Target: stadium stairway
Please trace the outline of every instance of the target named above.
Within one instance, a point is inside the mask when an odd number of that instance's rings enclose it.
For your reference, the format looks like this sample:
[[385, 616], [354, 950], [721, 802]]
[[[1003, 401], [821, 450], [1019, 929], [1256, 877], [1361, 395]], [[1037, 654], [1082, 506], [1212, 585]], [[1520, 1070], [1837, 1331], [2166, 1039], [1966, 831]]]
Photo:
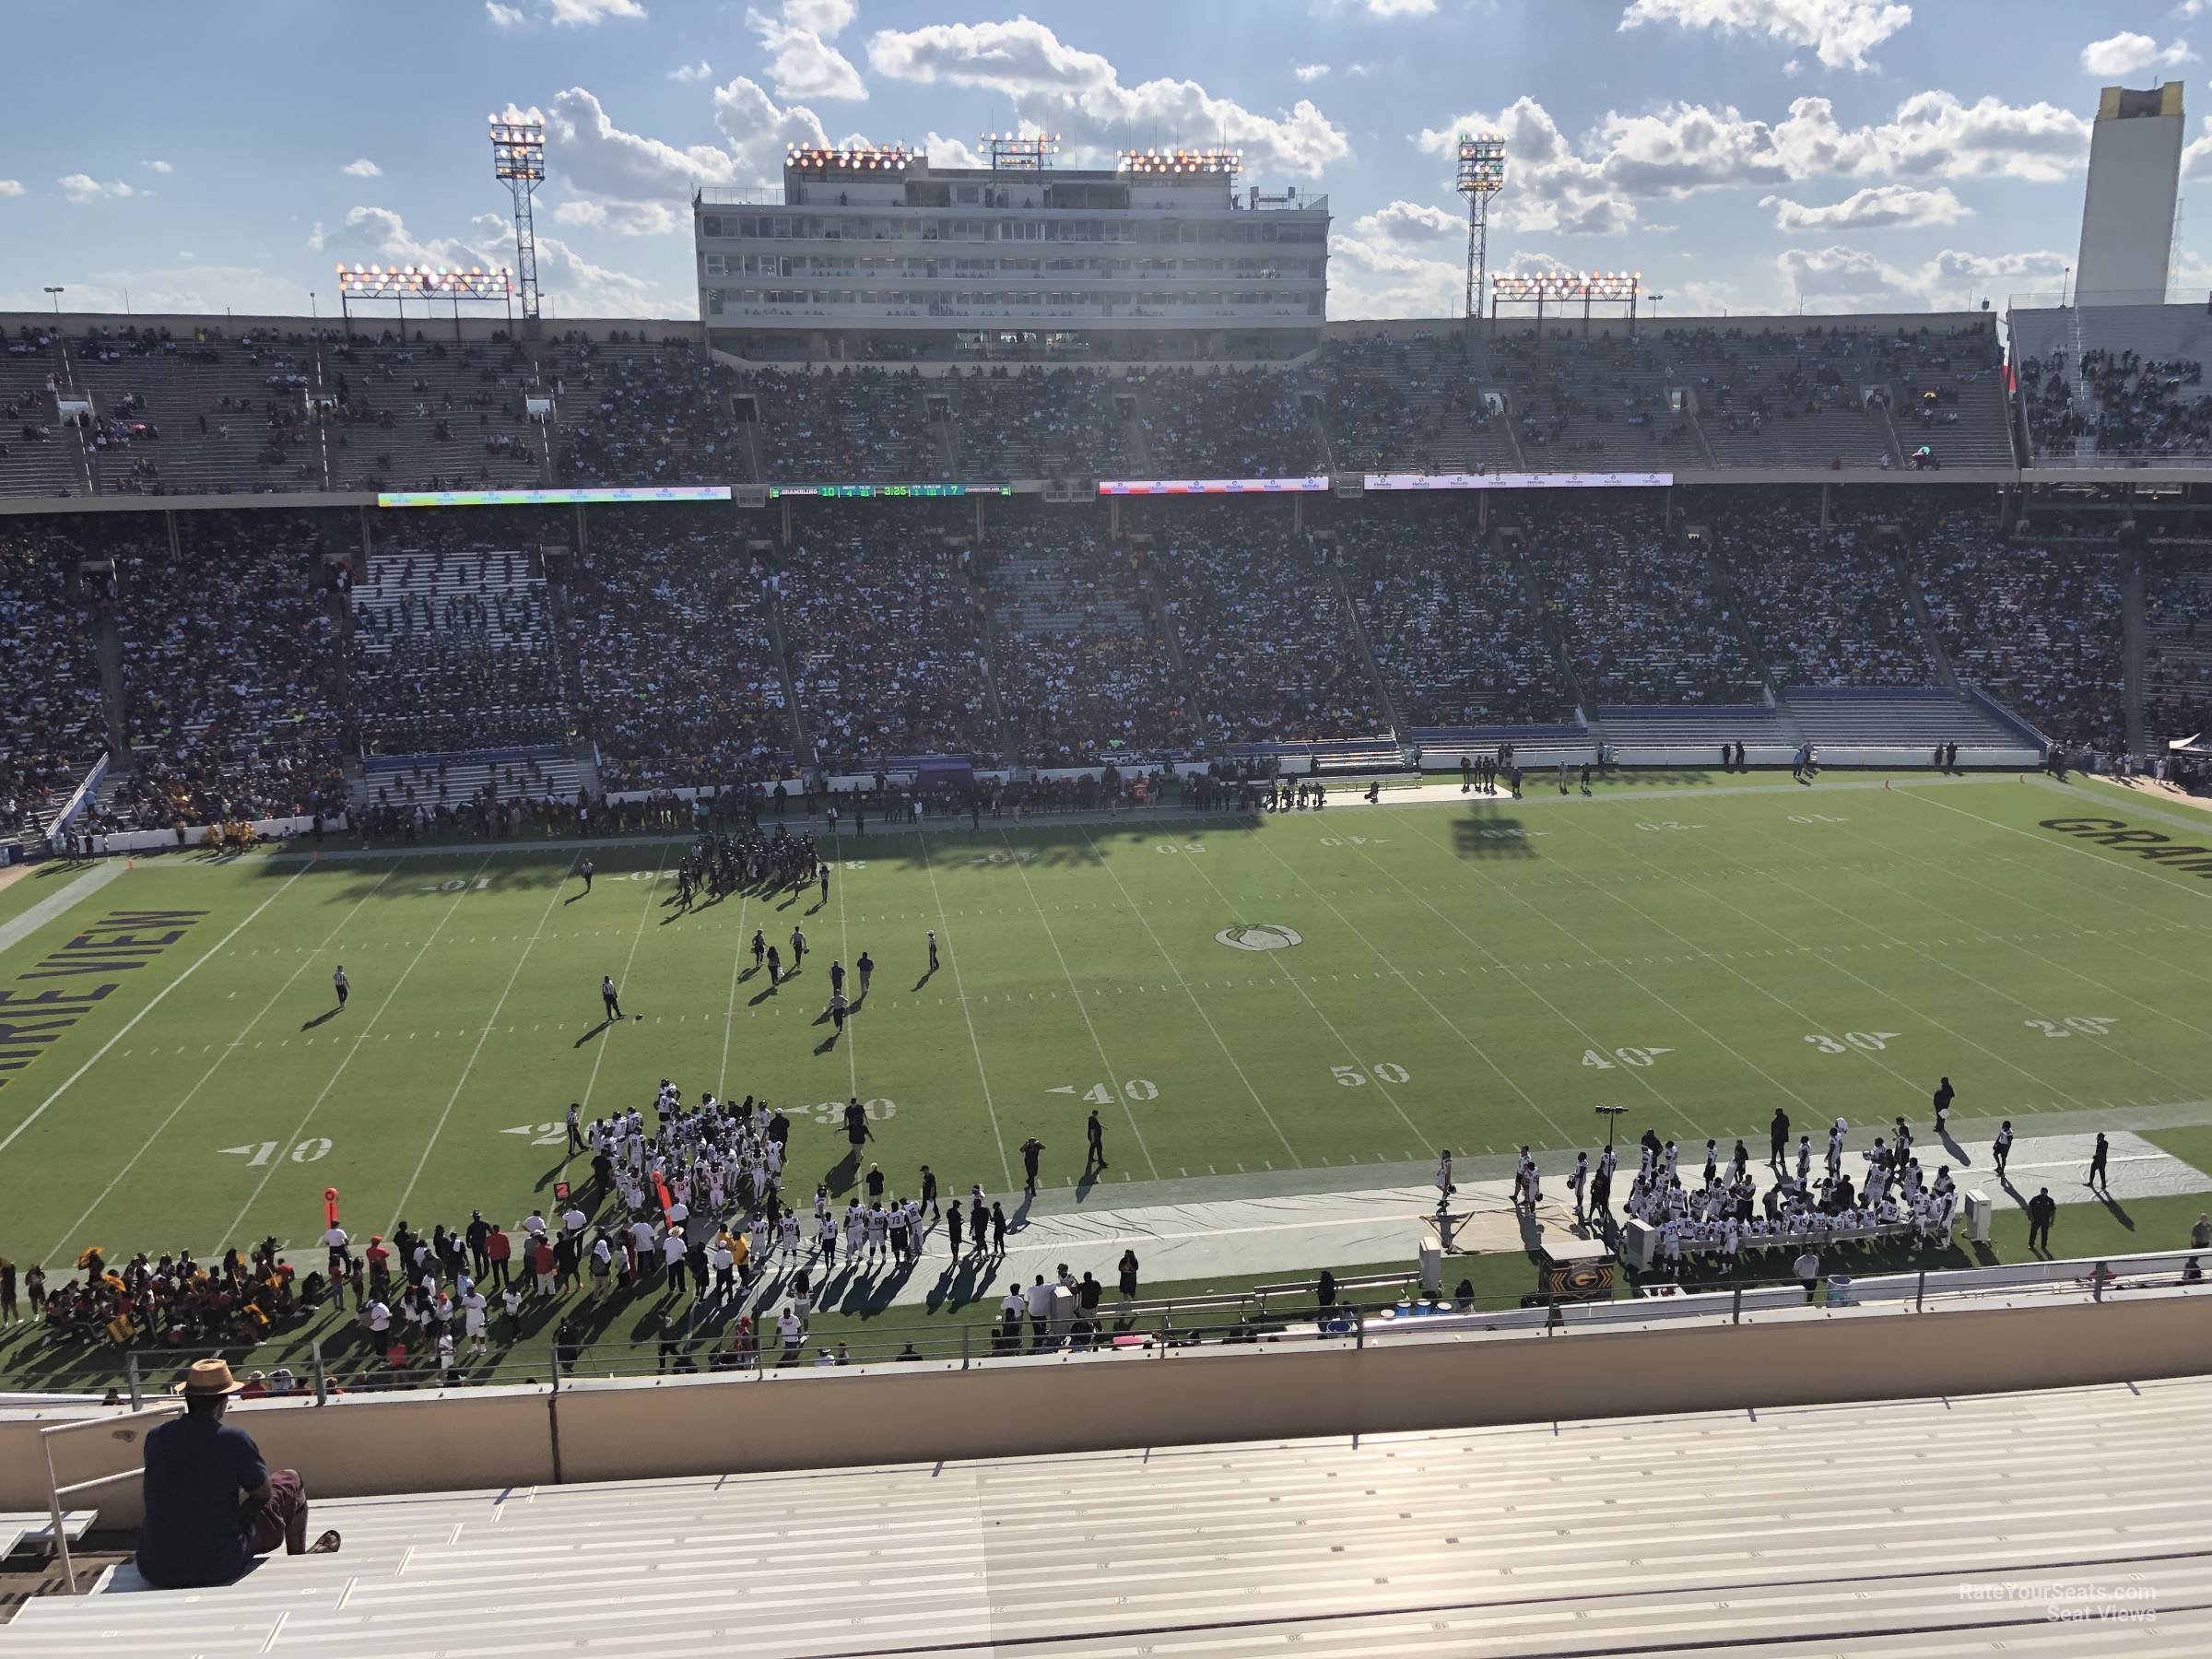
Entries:
[[1859, 747], [1932, 749], [1936, 744], [1957, 742], [1965, 752], [1991, 748], [2015, 750], [2030, 746], [2028, 735], [2006, 722], [1986, 702], [1955, 688], [1895, 688], [1840, 687], [1797, 687], [1785, 689], [1780, 703], [1808, 740], [1826, 750]]
[[147, 1590], [128, 1565], [112, 1571], [91, 1594], [33, 1600], [0, 1641], [12, 1659], [308, 1653], [323, 1655], [656, 1654], [690, 1651], [794, 1656], [979, 1653], [1523, 1656], [1951, 1654], [2201, 1655], [2212, 1643], [2212, 1380], [2199, 1378], [2075, 1390], [1326, 1440], [358, 1500], [317, 1504], [312, 1524], [344, 1531], [336, 1556], [269, 1559], [233, 1586], [188, 1593]]

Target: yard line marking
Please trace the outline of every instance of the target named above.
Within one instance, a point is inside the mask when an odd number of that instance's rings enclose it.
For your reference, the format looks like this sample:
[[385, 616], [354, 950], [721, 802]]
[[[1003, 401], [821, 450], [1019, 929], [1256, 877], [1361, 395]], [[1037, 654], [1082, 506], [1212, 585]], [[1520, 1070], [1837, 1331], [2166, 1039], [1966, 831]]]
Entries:
[[[841, 1036], [848, 1060], [851, 1098], [858, 1098], [856, 1045], [856, 1021], [851, 1018], [849, 1006], [846, 1025]], [[844, 890], [846, 882], [841, 877], [835, 883], [838, 906], [841, 946], [840, 963], [848, 963], [851, 957]], [[833, 839], [831, 865], [841, 864], [841, 841]], [[833, 1024], [832, 1036], [840, 1035]]]
[[[653, 912], [659, 875], [665, 867], [667, 847], [664, 846], [656, 862], [654, 878], [645, 884], [645, 899], [624, 966], [623, 982], [628, 981], [644, 929]], [[607, 1032], [603, 1032], [582, 1100], [582, 1107], [588, 1113], [593, 1093], [609, 1044]], [[514, 971], [519, 974], [521, 964], [519, 959]], [[512, 974], [509, 983], [511, 989], [514, 978]], [[794, 971], [799, 964], [794, 963]]]
[[[127, 1161], [48, 1252], [49, 1258], [63, 1256], [70, 1237], [83, 1228], [100, 1205], [105, 1202], [176, 1118], [190, 1105], [239, 1043], [235, 1041], [226, 1044], [207, 1068], [147, 1135]], [[334, 927], [315, 954], [327, 949], [388, 877], [400, 868], [395, 861]], [[304, 959], [241, 1029], [249, 1032], [279, 1001], [306, 969], [310, 959]], [[213, 1045], [204, 1045], [204, 1053]]]
[[945, 953], [951, 965], [956, 991], [970, 1039], [986, 1111], [1000, 1154], [1006, 1184], [1012, 1187], [1011, 1171], [972, 1018], [968, 1010], [962, 979], [936, 877], [929, 856], [926, 835], [917, 838], [944, 935]]
[[[1303, 985], [1297, 982], [1295, 976], [1290, 974], [1286, 965], [1274, 962], [1277, 952], [1267, 952], [1266, 956], [1271, 965], [1289, 982], [1298, 990], [1316, 1017], [1336, 1041], [1345, 1053], [1347, 1059], [1359, 1066], [1363, 1074], [1370, 1075], [1368, 1064], [1322, 1009]], [[1418, 1138], [1426, 1141], [1432, 1138], [1417, 1124], [1397, 1100], [1392, 1086], [1378, 1076], [1373, 1077], [1374, 1085], [1406, 1125]], [[1233, 902], [1214, 881], [1197, 859], [1181, 861], [1192, 868], [1223, 904], [1229, 908], [1232, 915], [1237, 913]], [[1351, 929], [1371, 951], [1374, 947], [1368, 943], [1363, 935], [1359, 935], [1357, 927]], [[1278, 863], [1284, 863], [1286, 870], [1291, 867], [1277, 854], [1274, 854], [1271, 849], [1267, 849], [1273, 856], [1277, 857]], [[1333, 905], [1328, 906], [1338, 916], [1340, 921], [1345, 920], [1340, 912], [1335, 912]], [[1264, 838], [1257, 842], [1264, 848], [1267, 847]], [[1303, 880], [1292, 870], [1294, 879]], [[1312, 889], [1317, 897], [1321, 897], [1317, 889]], [[1482, 1052], [1478, 1047], [1476, 1051], [1479, 1055]], [[1329, 904], [1324, 897], [1322, 902]], [[1434, 1011], [1434, 1005], [1430, 1004], [1430, 1008]], [[1345, 925], [1351, 926], [1347, 920]], [[1531, 1100], [1530, 1104], [1534, 1107], [1535, 1103]]]
[[[382, 1001], [347, 1049], [291, 1133], [280, 1144], [293, 1146], [302, 1137], [318, 1110], [335, 1086], [377, 1022], [390, 1007], [400, 988], [463, 901], [468, 889], [466, 886], [457, 894], [385, 994]], [[281, 1165], [274, 1159], [221, 1237], [208, 1247], [208, 1255], [218, 1253], [243, 1222]], [[488, 852], [469, 879], [479, 876], [497, 854]]]
[[[2112, 859], [2108, 859], [2071, 841], [2047, 841], [2017, 827], [1930, 798], [1927, 803], [1968, 818], [1983, 824], [2020, 837], [2038, 846], [2074, 853], [2089, 859], [2100, 867], [2141, 874], [2157, 881], [2168, 892], [2179, 891], [2212, 899], [2212, 892], [2205, 888], [2189, 888], [2179, 883], [2165, 882], [2152, 867], [2143, 865], [2128, 865]], [[2181, 827], [2181, 820], [2171, 819], [2147, 807], [2136, 807], [2138, 813]], [[2071, 794], [2060, 785], [2052, 784], [2053, 788]], [[1907, 792], [1908, 798], [1920, 799], [1912, 792]]]
[[1182, 988], [1255, 1105], [1295, 1162], [1297, 1158], [1295, 1150], [1189, 984], [1139, 907], [1087, 830], [1081, 831], [1098, 864], [1106, 870]]
[[[1828, 964], [1878, 997], [1905, 1010], [1955, 1040], [1979, 1051], [2006, 1068], [2015, 1071], [2040, 1089], [2048, 1086], [2048, 1080], [2000, 1054], [1995, 1051], [1936, 1018], [1926, 1010], [1896, 995], [1875, 982], [1858, 974], [1838, 960]], [[1674, 880], [1724, 906], [1755, 925], [1780, 937], [1786, 937], [1764, 919], [1736, 904], [1724, 894], [1713, 892], [1710, 888], [1679, 877], [1671, 877]], [[1746, 873], [1769, 875], [1787, 885], [1794, 893], [1838, 914], [1847, 921], [1877, 932], [1881, 930], [1797, 886], [1785, 872], [1778, 871], [1761, 871], [1748, 865], [1741, 866]], [[1608, 846], [1650, 865], [1652, 862], [1622, 842], [1607, 841]], [[2077, 1107], [2083, 1102], [2064, 1089], [2057, 1091]], [[1879, 1063], [1894, 1076], [1900, 1075], [1885, 1063]], [[1984, 989], [1994, 991], [1994, 987], [1983, 985]], [[1923, 1092], [1915, 1085], [1915, 1093]], [[1941, 960], [1930, 956], [1929, 960]], [[1971, 975], [1961, 975], [1971, 980]]]
[[194, 959], [180, 974], [154, 994], [144, 1006], [18, 1124], [0, 1143], [2, 1152], [49, 1109], [142, 1019], [202, 965], [234, 939], [310, 868], [312, 864], [303, 865], [200, 958]]
[[[493, 1028], [490, 1021], [496, 1019], [535, 943], [546, 921], [550, 917], [580, 854], [571, 853], [570, 867], [553, 886], [546, 911], [542, 913], [539, 927], [518, 955], [510, 977], [457, 1079], [451, 1095], [426, 1141], [423, 1151], [394, 1212], [394, 1222], [386, 1228], [387, 1234], [395, 1230], [398, 1220], [404, 1214], [406, 1204], [425, 1168], [484, 1045]], [[647, 884], [648, 914], [656, 884]], [[589, 1091], [587, 1088], [585, 1101], [588, 1106]]]
[[[1078, 1009], [1115, 1094], [1120, 1100], [1137, 1143], [1155, 1179], [1159, 1179], [1159, 1171], [1150, 1155], [1129, 1099], [1099, 1035], [1041, 904], [1038, 903], [1025, 865], [1017, 860], [1014, 866], [1024, 885], [1072, 991]], [[1017, 850], [1003, 830], [1000, 834], [1010, 853]]]
[[[2130, 1003], [2157, 1018], [2170, 1021], [2204, 1037], [2212, 1037], [2212, 1029], [2170, 1013], [2102, 981], [2083, 973], [2058, 959], [2053, 958], [2017, 942], [2018, 935], [2011, 939], [1981, 927], [1968, 917], [1959, 915], [1931, 900], [1922, 899], [1917, 900], [1976, 929], [1987, 939], [2011, 943], [2016, 951], [2065, 972], [2102, 993]], [[1949, 879], [1963, 881], [2015, 903], [2025, 904], [2025, 899], [1977, 880], [1969, 875], [1946, 869], [1927, 860], [1914, 857], [1909, 861], [1933, 870]], [[2131, 1062], [2178, 1088], [2183, 1087], [2179, 1080], [2160, 1073], [2132, 1054], [2126, 1054]], [[2169, 966], [2158, 959], [2127, 945], [2124, 939], [2114, 939], [2115, 943], [2161, 968]], [[2091, 929], [2083, 931], [2101, 937], [2112, 930]], [[1864, 832], [1853, 832], [1867, 840]]]
[[731, 1041], [734, 1034], [734, 1016], [744, 956], [746, 936], [743, 926], [749, 905], [749, 890], [741, 896], [740, 915], [736, 929], [736, 943], [733, 947], [733, 961], [728, 1002], [725, 1011], [725, 1025], [721, 1064], [715, 1077], [716, 1089], [724, 1088], [727, 1074]]

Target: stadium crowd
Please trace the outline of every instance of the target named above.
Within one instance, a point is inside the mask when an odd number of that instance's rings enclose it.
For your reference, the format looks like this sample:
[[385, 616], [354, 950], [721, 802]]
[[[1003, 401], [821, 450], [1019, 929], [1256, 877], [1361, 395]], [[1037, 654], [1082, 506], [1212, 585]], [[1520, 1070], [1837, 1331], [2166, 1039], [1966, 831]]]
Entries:
[[2096, 454], [2203, 453], [2212, 450], [2212, 394], [2203, 387], [2202, 363], [2191, 359], [2148, 359], [2135, 351], [2091, 347], [2072, 358], [2062, 344], [2044, 358], [2028, 357], [2019, 364], [2018, 376], [2031, 447], [2039, 453], [2071, 454], [2086, 438]]
[[38, 829], [63, 804], [55, 798], [73, 789], [108, 747], [95, 630], [107, 601], [99, 577], [79, 574], [76, 545], [31, 520], [18, 520], [0, 527], [0, 834], [22, 834]]

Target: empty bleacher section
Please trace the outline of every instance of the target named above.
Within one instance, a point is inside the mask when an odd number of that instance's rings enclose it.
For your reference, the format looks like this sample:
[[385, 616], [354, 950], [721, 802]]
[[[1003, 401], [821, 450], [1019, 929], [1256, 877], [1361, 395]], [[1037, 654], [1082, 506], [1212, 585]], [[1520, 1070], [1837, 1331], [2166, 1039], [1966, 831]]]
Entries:
[[1190, 752], [1201, 743], [1188, 689], [1171, 674], [1158, 623], [1138, 589], [1133, 552], [1083, 524], [1039, 512], [1003, 514], [989, 541], [983, 567], [987, 598], [994, 618], [992, 664], [1004, 719], [1002, 749], [1043, 765], [1095, 765], [1120, 753], [1147, 757]]
[[95, 418], [89, 437], [94, 481], [101, 493], [194, 493], [321, 489], [326, 488], [322, 449], [309, 414], [316, 343], [308, 334], [245, 334], [234, 338], [214, 326], [185, 335], [127, 326], [73, 334], [65, 340], [71, 383], [90, 397]]
[[46, 828], [108, 746], [95, 631], [105, 599], [105, 580], [96, 575], [79, 576], [80, 545], [41, 520], [0, 520], [0, 836], [31, 836]]
[[2003, 750], [2013, 756], [2035, 747], [2030, 732], [1971, 693], [1939, 687], [1902, 689], [1845, 686], [1792, 688], [1785, 698], [1787, 710], [1806, 739], [1820, 747], [1829, 760], [1848, 759], [1837, 751], [1857, 748], [1932, 752], [1938, 744], [1959, 743], [1962, 750]]
[[594, 514], [588, 552], [579, 551], [567, 594], [568, 627], [582, 724], [598, 748], [600, 781], [607, 790], [730, 784], [758, 776], [763, 758], [790, 752], [791, 732], [783, 679], [771, 640], [759, 574], [746, 551], [743, 529], [724, 513], [706, 507], [651, 507]]
[[747, 378], [760, 407], [767, 478], [771, 481], [935, 480], [948, 476], [945, 448], [928, 407], [926, 393], [935, 386], [917, 373], [841, 366], [821, 373], [761, 370]]
[[1444, 502], [1376, 500], [1335, 522], [1344, 573], [1398, 717], [1411, 728], [1482, 727], [1557, 721], [1572, 704], [1515, 563], [1484, 543], [1473, 516]]
[[2212, 541], [2152, 541], [2145, 559], [2145, 604], [2147, 638], [2145, 653], [2147, 735], [2153, 744], [2194, 735], [2212, 726]]
[[329, 607], [319, 579], [326, 529], [312, 515], [209, 512], [179, 516], [179, 558], [150, 522], [123, 527], [112, 548], [125, 729], [133, 770], [104, 783], [95, 816], [101, 830], [144, 830], [342, 811], [346, 798]]
[[1712, 586], [1701, 548], [1688, 541], [1682, 525], [1668, 526], [1663, 504], [1641, 491], [1603, 500], [1563, 502], [1524, 511], [1521, 527], [1548, 616], [1555, 620], [1583, 694], [1597, 703], [1664, 705], [1746, 703], [1761, 697], [1761, 681]]
[[1079, 368], [1005, 368], [951, 376], [940, 382], [953, 407], [961, 472], [975, 479], [1096, 478], [1127, 476], [1125, 421], [1117, 403], [1122, 382], [1099, 371]]
[[1353, 637], [1342, 593], [1312, 540], [1294, 533], [1282, 502], [1192, 502], [1149, 518], [1156, 553], [1153, 568], [1178, 632], [1183, 664], [1208, 724], [1206, 735], [1211, 745], [1267, 740], [1300, 742], [1379, 733], [1388, 728], [1381, 697]]
[[568, 738], [569, 724], [546, 580], [535, 549], [479, 546], [465, 522], [433, 525], [402, 523], [373, 555], [352, 594], [349, 665], [357, 725], [364, 751], [386, 755], [428, 755], [557, 744]]
[[1681, 506], [1678, 517], [1707, 534], [1717, 564], [1777, 686], [1926, 686], [1939, 679], [1891, 553], [1897, 538], [1873, 525], [1837, 518], [1825, 536], [1819, 531], [1817, 503], [1765, 492], [1708, 491]]
[[968, 578], [964, 543], [949, 537], [959, 517], [940, 518], [916, 503], [912, 512], [888, 515], [863, 508], [812, 512], [781, 561], [776, 582], [780, 618], [802, 721], [816, 762], [833, 774], [878, 771], [894, 756], [925, 754], [989, 755], [995, 747], [982, 659], [981, 618]]
[[409, 341], [389, 336], [331, 343], [323, 348], [321, 392], [336, 401], [324, 424], [334, 484], [345, 488], [526, 488], [543, 483], [543, 430], [524, 415], [524, 388], [536, 381], [532, 359], [512, 343], [448, 344], [418, 335]]
[[1452, 472], [1512, 469], [1520, 464], [1502, 393], [1490, 385], [1486, 357], [1470, 349], [1466, 331], [1442, 324], [1328, 342], [1324, 350], [1324, 409], [1336, 466], [1345, 470]]
[[1154, 370], [1142, 378], [1140, 406], [1153, 471], [1159, 477], [1184, 478], [1259, 478], [1304, 476], [1321, 470], [1324, 457], [1303, 403], [1298, 374], [1279, 370], [1221, 371], [1185, 368]]
[[2121, 707], [2123, 623], [2114, 549], [2094, 546], [2043, 547], [2029, 539], [2004, 541], [1984, 526], [1953, 523], [1933, 530], [1912, 552], [1917, 579], [1960, 682], [1979, 687], [2060, 744], [2113, 746], [2124, 736]]
[[433, 759], [371, 758], [365, 764], [359, 792], [359, 811], [372, 832], [389, 835], [402, 832], [411, 824], [426, 831], [433, 828], [465, 828], [481, 837], [499, 828], [515, 830], [496, 821], [493, 815], [513, 802], [574, 804], [583, 784], [582, 767], [556, 749], [541, 748], [462, 757], [441, 756]]
[[2201, 1544], [2212, 1510], [2212, 1382], [2193, 1378], [2041, 1392], [844, 1468], [359, 1499], [315, 1508], [346, 1539], [337, 1556], [271, 1559], [233, 1586], [193, 1592], [152, 1591], [125, 1565], [88, 1596], [36, 1598], [19, 1612], [5, 1645], [26, 1659], [266, 1653], [404, 1659], [453, 1653], [744, 1653], [768, 1659], [859, 1654], [1335, 1654], [1575, 1659], [1771, 1653], [1900, 1659], [2003, 1652], [2057, 1659], [2187, 1659], [2212, 1645], [2212, 1571]]
[[10, 496], [50, 497], [83, 495], [88, 487], [84, 450], [76, 435], [59, 420], [54, 391], [65, 371], [60, 346], [53, 334], [24, 325], [0, 353], [0, 492]]
[[2204, 383], [2203, 364], [2212, 354], [2212, 318], [2198, 305], [2100, 305], [2083, 308], [2018, 309], [2009, 313], [2015, 363], [2032, 465], [2154, 465], [2163, 460], [2198, 461], [2212, 451], [2212, 388]]

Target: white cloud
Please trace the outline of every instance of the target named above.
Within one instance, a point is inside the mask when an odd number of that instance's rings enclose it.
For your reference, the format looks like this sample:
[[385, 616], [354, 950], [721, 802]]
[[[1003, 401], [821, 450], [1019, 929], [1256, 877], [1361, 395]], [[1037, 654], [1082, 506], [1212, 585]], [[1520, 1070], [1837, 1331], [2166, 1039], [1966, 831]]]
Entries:
[[1759, 206], [1775, 207], [1777, 228], [1786, 232], [1815, 230], [1828, 232], [1881, 228], [1912, 228], [1950, 224], [1971, 212], [1947, 186], [1925, 191], [1903, 184], [1865, 187], [1839, 202], [1816, 207], [1773, 194], [1760, 198]]
[[869, 94], [855, 67], [827, 38], [850, 22], [853, 7], [838, 0], [787, 0], [779, 17], [748, 10], [746, 19], [771, 55], [769, 80], [779, 97], [865, 100]]
[[687, 194], [695, 186], [728, 185], [739, 182], [729, 152], [714, 145], [677, 147], [617, 127], [593, 92], [574, 86], [556, 95], [546, 113], [548, 165], [565, 174], [583, 194], [631, 201], [653, 201]]
[[985, 155], [965, 140], [938, 134], [934, 131], [927, 135], [920, 147], [935, 165], [959, 168], [974, 168], [986, 166], [989, 160]]
[[2199, 60], [2185, 41], [2177, 39], [2162, 50], [2150, 35], [2124, 31], [2085, 46], [2080, 53], [2081, 68], [2093, 75], [2114, 77], [2125, 76], [2154, 66], [2174, 67]]
[[1649, 23], [1673, 23], [1686, 29], [1765, 35], [1794, 47], [1813, 47], [1824, 66], [1865, 71], [1875, 66], [1867, 54], [1912, 21], [1912, 6], [1880, 0], [1630, 0], [1618, 27], [1624, 31]]
[[1347, 66], [1345, 72], [1347, 78], [1366, 78], [1373, 73], [1373, 65], [1366, 63], [1355, 63]]
[[12, 179], [0, 179], [0, 197], [10, 197], [20, 196], [26, 194], [25, 186], [18, 181]]
[[553, 214], [557, 223], [584, 226], [629, 236], [665, 235], [688, 228], [688, 216], [669, 204], [659, 202], [605, 202], [575, 198], [559, 204]]
[[1359, 236], [1339, 232], [1331, 239], [1329, 310], [1334, 318], [1439, 317], [1459, 314], [1465, 307], [1465, 271], [1462, 263], [1408, 255]]
[[735, 182], [750, 183], [779, 178], [783, 156], [788, 144], [825, 146], [830, 141], [819, 120], [809, 107], [795, 103], [779, 107], [764, 89], [749, 78], [739, 76], [716, 88], [712, 96], [715, 124], [731, 144], [728, 157]]
[[1443, 209], [1403, 200], [1394, 200], [1382, 209], [1359, 218], [1354, 227], [1359, 235], [1371, 241], [1423, 242], [1463, 234], [1465, 228], [1464, 219]]
[[1438, 0], [1360, 0], [1365, 11], [1371, 17], [1384, 19], [1433, 16], [1438, 8]]
[[1794, 78], [1802, 75], [1804, 71], [1803, 60], [1794, 57], [1785, 61], [1782, 67], [1782, 72], [1786, 77]]
[[502, 29], [512, 29], [523, 25], [525, 20], [525, 14], [518, 7], [500, 3], [500, 0], [486, 0], [486, 12], [490, 22], [496, 27]]
[[1880, 308], [1894, 303], [1911, 282], [1906, 274], [1863, 251], [1837, 245], [1816, 251], [1790, 249], [1776, 258], [1777, 268], [1794, 299], [1826, 300], [1829, 309]]
[[711, 80], [712, 74], [711, 65], [702, 60], [695, 64], [687, 64], [668, 72], [666, 77], [673, 81], [686, 84]]
[[551, 19], [556, 26], [593, 27], [612, 18], [643, 20], [647, 15], [639, 0], [551, 0]]
[[1819, 300], [1825, 310], [1903, 308], [1910, 305], [1948, 310], [1958, 307], [1983, 285], [2055, 277], [2070, 262], [2070, 255], [2043, 251], [1993, 254], [1946, 249], [1913, 269], [1900, 268], [1861, 250], [1833, 245], [1818, 251], [1789, 250], [1775, 261], [1793, 302]]
[[383, 171], [379, 165], [366, 158], [359, 158], [339, 170], [343, 173], [348, 176], [364, 179], [381, 177]]
[[124, 199], [139, 193], [122, 181], [100, 182], [83, 171], [61, 177], [57, 182], [69, 200], [75, 203], [83, 204], [100, 199]]
[[[130, 307], [137, 312], [220, 314], [229, 310], [241, 315], [305, 315], [309, 310], [308, 285], [273, 274], [260, 265], [206, 265], [96, 270], [70, 276], [65, 300], [68, 311], [123, 312], [127, 293]], [[0, 310], [50, 309], [51, 301], [34, 286], [12, 292], [0, 288]]]
[[1062, 42], [1049, 27], [1025, 17], [1006, 21], [929, 25], [911, 30], [879, 30], [868, 40], [867, 55], [877, 73], [896, 79], [987, 90], [1009, 97], [1020, 122], [1067, 135], [1076, 146], [1102, 151], [1123, 145], [1218, 143], [1241, 147], [1252, 164], [1312, 176], [1349, 154], [1347, 135], [1307, 100], [1272, 117], [1211, 94], [1194, 81], [1161, 78], [1126, 87], [1108, 58]]
[[[2181, 177], [2189, 180], [2212, 176], [2212, 116], [2206, 116], [2200, 121], [2200, 135], [2184, 147], [2181, 160]], [[2206, 5], [2212, 5], [2212, 0], [2206, 0]]]
[[1302, 83], [1310, 83], [1326, 76], [1331, 71], [1331, 65], [1324, 64], [1310, 64], [1293, 66], [1293, 73], [1296, 78]]
[[[354, 206], [335, 229], [316, 223], [309, 241], [311, 250], [348, 259], [495, 266], [512, 264], [514, 254], [508, 221], [494, 212], [477, 215], [470, 221], [470, 235], [457, 238], [422, 238], [411, 230], [398, 213], [382, 207]], [[559, 314], [637, 317], [696, 315], [696, 294], [688, 287], [688, 258], [679, 261], [670, 278], [681, 284], [665, 292], [653, 281], [586, 260], [566, 241], [541, 232], [536, 240], [541, 284], [547, 295], [556, 298]], [[296, 296], [281, 309], [297, 312], [300, 302]], [[194, 271], [194, 281], [213, 272]]]
[[168, 175], [174, 171], [172, 164], [164, 159], [143, 159], [139, 165], [158, 174]]

